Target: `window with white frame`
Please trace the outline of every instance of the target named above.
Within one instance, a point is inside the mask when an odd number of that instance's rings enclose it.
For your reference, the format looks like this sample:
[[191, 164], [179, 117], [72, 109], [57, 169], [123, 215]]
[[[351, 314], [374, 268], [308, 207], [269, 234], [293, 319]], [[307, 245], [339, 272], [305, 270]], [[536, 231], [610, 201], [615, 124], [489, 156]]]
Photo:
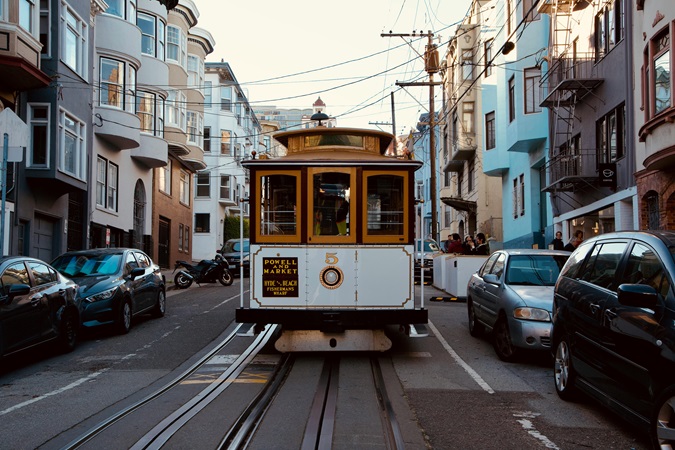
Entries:
[[460, 63], [462, 67], [462, 80], [473, 80], [473, 49], [466, 49], [462, 51], [461, 59]]
[[67, 3], [63, 2], [62, 7], [61, 25], [63, 46], [62, 53], [62, 61], [81, 77], [87, 79], [86, 66], [87, 68], [87, 41], [88, 31], [86, 23], [69, 7]]
[[210, 172], [203, 172], [195, 174], [196, 186], [196, 194], [195, 192], [196, 197], [200, 197], [204, 198], [206, 197], [210, 197]]
[[136, 112], [136, 78], [137, 73], [136, 69], [131, 64], [127, 64], [128, 73], [125, 88], [125, 110], [133, 114], [137, 113]]
[[157, 53], [156, 57], [161, 60], [165, 60], [166, 33], [166, 24], [161, 20], [157, 20]]
[[165, 104], [166, 116], [166, 123], [170, 125], [177, 126], [178, 124], [178, 119], [179, 115], [176, 100], [176, 91], [169, 91], [166, 100]]
[[171, 183], [172, 165], [172, 161], [168, 160], [166, 166], [157, 169], [158, 187], [159, 190], [171, 196]]
[[474, 102], [462, 102], [462, 120], [463, 132], [468, 133], [474, 133], [475, 129], [474, 128]]
[[232, 132], [229, 130], [221, 130], [220, 149], [220, 153], [223, 155], [231, 155], [231, 140]]
[[230, 175], [220, 175], [220, 200], [230, 200], [231, 198]]
[[155, 57], [157, 54], [157, 38], [156, 40], [157, 29], [156, 24], [158, 20], [155, 16], [140, 12], [137, 15], [137, 24], [142, 33], [141, 42], [141, 53]]
[[508, 104], [509, 122], [513, 122], [516, 117], [515, 94], [515, 77], [511, 77], [508, 81]]
[[211, 81], [205, 81], [204, 86], [204, 97], [205, 95], [204, 104], [204, 109], [211, 108], [212, 104], [212, 90], [213, 90]]
[[178, 27], [171, 25], [167, 25], [166, 30], [166, 60], [174, 62], [181, 65], [182, 67], [186, 68], [186, 60], [187, 38], [183, 30]]
[[105, 12], [107, 14], [113, 15], [118, 17], [125, 18], [125, 6], [126, 0], [106, 0], [108, 7]]
[[524, 80], [525, 84], [524, 89], [525, 111], [526, 114], [531, 113], [536, 113], [541, 112], [540, 102], [541, 102], [539, 86], [541, 78], [541, 70], [537, 68], [526, 68], [524, 71]]
[[179, 188], [179, 201], [186, 205], [190, 205], [190, 177], [188, 173], [182, 170], [180, 171]]
[[97, 160], [96, 201], [97, 206], [117, 212], [118, 198], [118, 183], [119, 171], [117, 165], [99, 156]]
[[196, 55], [189, 54], [187, 60], [188, 84], [190, 89], [203, 89], [204, 81], [204, 62], [201, 58]]
[[198, 115], [196, 111], [187, 111], [187, 142], [194, 145], [198, 144], [199, 137], [198, 136]]
[[0, 20], [5, 21], [7, 21], [7, 13], [5, 9], [7, 4], [7, 0], [0, 0]]
[[19, 25], [25, 30], [29, 32], [32, 36], [38, 37], [38, 31], [36, 26], [37, 10], [35, 0], [19, 0]]
[[102, 57], [100, 60], [100, 105], [110, 106], [122, 109], [124, 102], [122, 93], [124, 92], [124, 62]]
[[493, 55], [493, 39], [485, 41], [484, 48], [484, 55], [485, 73], [485, 77], [491, 76], [492, 72], [492, 66], [490, 63], [492, 59]]
[[86, 127], [85, 123], [76, 117], [61, 110], [59, 116], [59, 141], [60, 147], [58, 168], [63, 172], [82, 180], [86, 180]]
[[141, 132], [156, 134], [155, 121], [156, 101], [157, 95], [153, 93], [141, 91], [138, 91], [136, 99], [137, 98], [136, 113], [140, 119], [140, 124]]
[[232, 111], [232, 88], [227, 86], [220, 86], [220, 109], [223, 111]]
[[[51, 54], [51, 18], [50, 5], [48, 0], [40, 0], [39, 15], [39, 40], [42, 45], [41, 55], [48, 58]], [[4, 0], [0, 0], [0, 20], [3, 15], [3, 10]]]
[[28, 103], [28, 113], [30, 132], [30, 146], [28, 150], [27, 162], [27, 166], [33, 168], [49, 168], [49, 140], [50, 118], [50, 104], [42, 104]]

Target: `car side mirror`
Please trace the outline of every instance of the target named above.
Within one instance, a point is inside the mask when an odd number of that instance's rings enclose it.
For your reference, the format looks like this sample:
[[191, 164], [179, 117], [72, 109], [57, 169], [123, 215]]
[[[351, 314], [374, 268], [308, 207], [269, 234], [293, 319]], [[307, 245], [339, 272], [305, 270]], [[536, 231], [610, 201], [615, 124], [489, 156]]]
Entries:
[[621, 284], [618, 288], [618, 301], [621, 305], [644, 308], [655, 309], [658, 303], [658, 294], [653, 286], [641, 284]]
[[8, 289], [7, 295], [2, 298], [2, 304], [8, 305], [12, 303], [13, 299], [17, 296], [28, 295], [30, 292], [30, 286], [25, 284], [15, 284], [9, 286], [9, 291]]
[[484, 280], [484, 281], [488, 283], [497, 285], [501, 285], [501, 282], [497, 276], [498, 275], [492, 274], [487, 274], [483, 276]]
[[143, 268], [138, 267], [131, 270], [133, 271], [130, 272], [130, 276], [132, 280], [140, 276], [143, 276], [145, 273], [145, 269]]

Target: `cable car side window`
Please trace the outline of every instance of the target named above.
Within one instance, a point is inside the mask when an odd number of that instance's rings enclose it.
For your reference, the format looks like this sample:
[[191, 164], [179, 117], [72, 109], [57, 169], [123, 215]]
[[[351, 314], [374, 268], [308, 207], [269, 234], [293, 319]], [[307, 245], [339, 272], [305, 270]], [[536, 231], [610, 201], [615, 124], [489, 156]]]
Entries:
[[399, 242], [407, 239], [409, 214], [408, 207], [407, 172], [372, 172], [364, 171], [366, 189], [364, 203], [364, 215], [366, 219], [364, 226], [364, 242]]
[[280, 172], [262, 171], [256, 178], [256, 190], [260, 206], [256, 215], [258, 240], [262, 242], [299, 242], [300, 236], [297, 221], [297, 212], [300, 206], [299, 199], [300, 171], [286, 171]]

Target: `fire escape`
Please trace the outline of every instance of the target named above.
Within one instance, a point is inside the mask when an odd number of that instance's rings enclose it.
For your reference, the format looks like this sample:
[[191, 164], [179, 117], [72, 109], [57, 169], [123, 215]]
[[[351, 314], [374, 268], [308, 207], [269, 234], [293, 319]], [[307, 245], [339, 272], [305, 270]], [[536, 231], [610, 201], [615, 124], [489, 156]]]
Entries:
[[605, 81], [597, 75], [595, 51], [582, 52], [577, 47], [577, 41], [570, 42], [574, 20], [574, 14], [599, 0], [541, 0], [538, 6], [539, 13], [548, 14], [551, 18], [551, 33], [547, 60], [549, 64], [547, 73], [542, 77], [541, 85], [548, 94], [540, 104], [551, 110], [550, 133], [550, 145], [547, 165], [543, 167], [546, 182], [543, 190], [550, 193], [554, 212], [559, 214], [563, 201], [572, 207], [573, 193], [594, 187], [597, 179], [596, 149], [582, 149], [578, 135], [575, 136], [575, 125], [581, 123], [575, 109]]

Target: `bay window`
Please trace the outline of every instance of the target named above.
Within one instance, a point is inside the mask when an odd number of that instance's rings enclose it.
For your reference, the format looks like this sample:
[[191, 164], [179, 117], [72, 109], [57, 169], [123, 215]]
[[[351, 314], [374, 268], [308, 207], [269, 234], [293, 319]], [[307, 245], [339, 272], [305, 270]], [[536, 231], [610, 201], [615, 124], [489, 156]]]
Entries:
[[86, 135], [86, 128], [85, 123], [76, 117], [61, 109], [59, 116], [59, 127], [58, 131], [59, 145], [59, 163], [58, 168], [63, 172], [79, 179], [86, 180], [86, 147], [85, 143]]
[[61, 29], [62, 35], [62, 61], [83, 79], [87, 79], [87, 74], [86, 70], [87, 64], [87, 43], [88, 29], [85, 21], [80, 18], [64, 1], [62, 4]]

